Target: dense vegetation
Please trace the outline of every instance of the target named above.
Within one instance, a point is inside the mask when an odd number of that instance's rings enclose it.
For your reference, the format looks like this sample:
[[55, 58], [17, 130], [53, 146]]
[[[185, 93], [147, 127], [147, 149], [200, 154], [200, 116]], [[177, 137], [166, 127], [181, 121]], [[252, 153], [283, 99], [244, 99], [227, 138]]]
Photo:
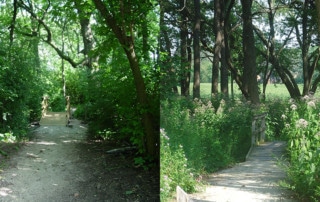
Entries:
[[39, 121], [41, 114], [41, 102], [43, 96], [49, 96], [49, 111], [65, 111], [65, 96], [71, 96], [71, 107], [76, 109], [74, 116], [88, 123], [89, 127], [88, 138], [94, 139], [114, 141], [136, 146], [138, 150], [137, 154], [144, 158], [140, 162], [157, 160], [159, 156], [159, 98], [158, 83], [159, 67], [154, 53], [157, 48], [158, 19], [155, 13], [158, 9], [156, 1], [99, 1], [27, 1], [16, 0], [12, 1], [0, 1], [0, 16], [1, 20], [0, 31], [1, 50], [0, 55], [0, 91], [1, 137], [5, 140], [9, 138], [19, 140], [28, 138], [28, 125], [34, 121]]
[[[289, 164], [286, 168], [289, 178], [282, 184], [296, 191], [302, 199], [319, 201], [319, 153], [318, 124], [315, 120], [319, 112], [316, 104], [313, 110], [300, 100], [305, 96], [316, 96], [320, 80], [319, 67], [319, 39], [320, 5], [316, 8], [317, 1], [312, 0], [302, 1], [252, 0], [178, 1], [165, 0], [160, 2], [160, 24], [161, 104], [161, 140], [163, 144], [161, 148], [161, 198], [166, 201], [177, 185], [190, 192], [195, 191], [203, 174], [223, 168], [243, 159], [250, 141], [250, 126], [253, 114], [267, 112], [267, 140], [279, 139], [288, 141], [288, 159]], [[270, 84], [285, 86], [285, 92], [278, 93], [268, 92]], [[293, 99], [298, 109], [302, 107], [301, 111], [291, 111], [287, 106], [289, 98]], [[296, 126], [296, 122], [303, 119], [308, 125], [304, 127]], [[209, 92], [204, 93], [204, 85], [209, 87]], [[282, 117], [288, 117], [285, 121]]]
[[161, 196], [163, 200], [170, 196], [171, 192], [179, 185], [188, 192], [195, 191], [197, 186], [196, 179], [199, 182], [203, 174], [207, 172], [212, 172], [230, 165], [237, 162], [243, 161], [251, 145], [250, 143], [251, 119], [252, 115], [249, 107], [241, 103], [233, 105], [225, 104], [215, 106], [210, 100], [206, 101], [197, 100], [193, 101], [182, 98], [177, 100], [176, 99], [163, 101], [161, 105], [161, 125], [162, 129], [161, 136], [162, 143], [161, 150]]
[[[161, 151], [161, 198], [165, 201], [171, 197], [177, 185], [181, 186], [185, 190], [190, 193], [199, 190], [202, 186], [202, 176], [244, 160], [250, 146], [252, 113], [257, 113], [256, 109], [240, 102], [231, 102], [225, 105], [222, 111], [218, 103], [214, 104], [209, 100], [203, 101], [199, 100], [194, 101], [183, 98], [166, 99], [161, 102], [161, 140], [162, 144]], [[320, 159], [319, 150], [320, 146], [319, 135], [319, 120], [320, 107], [318, 98], [306, 96], [300, 100], [275, 97], [260, 107], [261, 112], [267, 112], [267, 141], [278, 140], [284, 140], [288, 142], [286, 155], [279, 161], [279, 165], [288, 173], [288, 178], [279, 184], [296, 192], [299, 200], [320, 201], [320, 188], [319, 173]]]
[[288, 175], [288, 178], [284, 185], [295, 191], [304, 199], [310, 199], [313, 201], [320, 201], [320, 179], [319, 175], [320, 171], [320, 137], [319, 132], [320, 128], [319, 119], [320, 109], [319, 100], [309, 96], [305, 96], [301, 101], [290, 100], [286, 105], [286, 107], [281, 116], [283, 121], [280, 122], [284, 124], [282, 135], [288, 142], [289, 162], [291, 163], [286, 167]]

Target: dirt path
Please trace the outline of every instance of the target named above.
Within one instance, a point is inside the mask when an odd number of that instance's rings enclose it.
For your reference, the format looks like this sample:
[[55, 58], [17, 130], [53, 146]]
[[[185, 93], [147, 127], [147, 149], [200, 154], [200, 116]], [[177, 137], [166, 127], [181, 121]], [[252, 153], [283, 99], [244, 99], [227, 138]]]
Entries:
[[72, 120], [72, 128], [61, 126], [42, 126], [35, 130], [35, 137], [32, 141], [28, 142], [15, 154], [10, 155], [10, 159], [3, 160], [1, 164], [5, 163], [4, 170], [1, 174], [0, 187], [0, 201], [46, 202], [57, 201], [61, 202], [68, 201], [157, 201], [159, 197], [158, 193], [159, 191], [158, 185], [159, 181], [157, 171], [145, 171], [141, 168], [135, 168], [132, 161], [133, 157], [131, 154], [110, 155], [105, 152], [115, 146], [102, 143], [92, 143], [85, 141], [86, 126], [81, 124], [76, 120]]
[[206, 181], [209, 183], [204, 192], [195, 194], [188, 196], [194, 201], [239, 202], [278, 201], [295, 201], [290, 192], [279, 187], [279, 181], [285, 178], [285, 173], [277, 164], [277, 159], [282, 156], [284, 148], [284, 142], [269, 142], [255, 148], [247, 161], [239, 164], [230, 169], [226, 169], [214, 174], [210, 175]]

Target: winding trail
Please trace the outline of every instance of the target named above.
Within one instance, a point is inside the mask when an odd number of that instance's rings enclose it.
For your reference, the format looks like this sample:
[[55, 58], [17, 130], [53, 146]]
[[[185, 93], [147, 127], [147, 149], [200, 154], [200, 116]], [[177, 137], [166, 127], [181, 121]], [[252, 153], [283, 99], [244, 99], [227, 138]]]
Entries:
[[292, 202], [297, 201], [293, 198], [293, 194], [279, 186], [279, 181], [283, 180], [286, 176], [284, 170], [279, 167], [278, 162], [284, 153], [285, 143], [280, 141], [268, 142], [254, 148], [246, 162], [240, 163], [233, 167], [210, 175], [206, 180], [209, 184], [203, 192], [189, 195], [190, 201], [197, 201], [234, 202], [248, 202], [271, 201], [281, 201]]

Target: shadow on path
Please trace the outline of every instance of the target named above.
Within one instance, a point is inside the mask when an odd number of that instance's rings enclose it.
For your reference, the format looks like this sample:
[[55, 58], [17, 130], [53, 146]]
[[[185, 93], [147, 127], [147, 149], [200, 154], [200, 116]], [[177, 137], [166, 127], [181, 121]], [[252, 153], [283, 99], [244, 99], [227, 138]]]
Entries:
[[191, 201], [201, 201], [203, 202], [208, 201], [227, 202], [225, 201], [234, 202], [244, 201], [246, 202], [250, 201], [254, 202], [261, 201], [295, 201], [289, 191], [279, 187], [278, 183], [286, 177], [285, 173], [278, 165], [278, 159], [280, 159], [284, 153], [285, 146], [285, 142], [279, 141], [268, 142], [254, 148], [246, 162], [240, 163], [232, 168], [226, 169], [211, 175], [207, 178], [208, 185], [203, 193], [198, 193], [190, 195]]

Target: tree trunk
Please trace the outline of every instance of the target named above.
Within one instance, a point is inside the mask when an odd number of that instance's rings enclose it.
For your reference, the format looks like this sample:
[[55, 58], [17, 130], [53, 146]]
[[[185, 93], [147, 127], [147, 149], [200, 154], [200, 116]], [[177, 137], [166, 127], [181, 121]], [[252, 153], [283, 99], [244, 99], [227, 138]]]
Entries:
[[200, 0], [194, 0], [195, 15], [194, 24], [194, 33], [193, 31], [194, 37], [193, 43], [194, 55], [194, 74], [193, 93], [193, 98], [200, 98], [200, 26], [201, 22], [200, 9]]
[[222, 11], [221, 8], [221, 0], [217, 0], [215, 1], [214, 2], [214, 29], [215, 37], [214, 54], [212, 70], [212, 77], [211, 92], [211, 96], [213, 97], [218, 94], [219, 73], [220, 59], [221, 51], [222, 37], [222, 33], [221, 20], [220, 21]]
[[160, 30], [159, 41], [160, 51], [163, 55], [160, 60], [159, 63], [161, 65], [162, 71], [163, 71], [168, 75], [161, 81], [162, 83], [162, 87], [163, 87], [167, 90], [176, 94], [178, 94], [178, 88], [176, 84], [176, 80], [175, 69], [171, 64], [172, 64], [172, 57], [171, 52], [172, 44], [170, 39], [168, 35], [167, 28], [164, 21], [165, 16], [164, 15], [164, 6], [161, 4], [162, 0], [160, 3]]
[[309, 66], [308, 53], [309, 49], [308, 34], [307, 26], [308, 18], [308, 10], [309, 0], [305, 0], [304, 3], [302, 11], [303, 11], [302, 18], [302, 48], [301, 46], [302, 54], [303, 73], [304, 82], [303, 91], [303, 95], [305, 95], [309, 94], [309, 91], [311, 83], [309, 77]]
[[228, 98], [229, 94], [228, 85], [228, 73], [226, 57], [226, 34], [225, 32], [226, 28], [226, 23], [225, 25], [226, 20], [225, 5], [225, 1], [223, 0], [220, 1], [221, 13], [220, 21], [221, 37], [221, 68], [220, 72], [221, 72], [220, 76], [221, 88], [221, 92], [224, 98]]
[[[133, 42], [131, 42], [128, 48], [124, 49], [128, 59], [130, 63], [130, 67], [133, 74], [135, 85], [136, 88], [138, 101], [142, 109], [147, 109], [149, 105], [148, 103], [148, 99], [145, 85], [140, 69], [136, 54], [135, 53]], [[153, 124], [153, 119], [151, 115], [148, 111], [149, 110], [143, 110], [142, 115], [142, 124], [143, 122], [144, 131], [146, 135], [146, 150], [148, 154], [154, 157], [158, 156], [157, 146], [159, 143], [157, 137], [155, 136], [155, 132]]]
[[181, 95], [187, 97], [188, 97], [190, 93], [189, 90], [188, 81], [187, 83], [188, 77], [189, 67], [187, 55], [187, 48], [188, 44], [187, 42], [188, 38], [187, 19], [188, 21], [186, 10], [187, 9], [185, 3], [187, 2], [184, 0], [180, 0], [180, 8], [182, 8], [182, 10], [180, 12], [181, 17], [180, 30], [180, 39], [181, 43], [180, 44], [181, 70], [181, 79], [180, 83], [181, 87]]
[[249, 100], [250, 100], [252, 104], [258, 104], [260, 103], [259, 96], [257, 79], [256, 68], [256, 62], [255, 43], [253, 31], [252, 18], [251, 10], [252, 4], [252, 0], [241, 0], [243, 17], [243, 45], [244, 59], [243, 63], [244, 67], [243, 76], [243, 84], [245, 89], [247, 89], [249, 96]]
[[94, 58], [93, 58], [89, 56], [89, 53], [94, 47], [95, 46], [94, 39], [90, 24], [90, 19], [91, 13], [86, 12], [86, 8], [83, 7], [83, 5], [81, 5], [79, 1], [74, 1], [75, 3], [75, 7], [77, 10], [79, 15], [81, 30], [81, 34], [83, 42], [84, 47], [82, 51], [81, 51], [85, 57], [85, 60], [83, 64], [90, 69], [92, 69], [92, 63], [98, 59]]
[[[159, 138], [158, 134], [159, 130], [155, 131], [154, 123], [153, 122], [153, 118], [148, 110], [149, 104], [145, 83], [141, 72], [137, 56], [135, 51], [134, 42], [134, 38], [132, 30], [129, 30], [131, 35], [127, 36], [128, 30], [126, 30], [128, 25], [124, 22], [121, 24], [114, 23], [117, 21], [116, 16], [112, 15], [105, 5], [101, 0], [94, 0], [95, 5], [97, 9], [101, 15], [104, 19], [107, 26], [112, 30], [119, 42], [122, 46], [129, 62], [132, 73], [137, 94], [138, 103], [140, 107], [142, 107], [141, 115], [142, 123], [145, 135], [146, 144], [145, 148], [147, 154], [157, 159], [159, 152]], [[129, 28], [133, 26], [133, 24], [130, 24]], [[132, 21], [126, 23], [134, 23]]]

